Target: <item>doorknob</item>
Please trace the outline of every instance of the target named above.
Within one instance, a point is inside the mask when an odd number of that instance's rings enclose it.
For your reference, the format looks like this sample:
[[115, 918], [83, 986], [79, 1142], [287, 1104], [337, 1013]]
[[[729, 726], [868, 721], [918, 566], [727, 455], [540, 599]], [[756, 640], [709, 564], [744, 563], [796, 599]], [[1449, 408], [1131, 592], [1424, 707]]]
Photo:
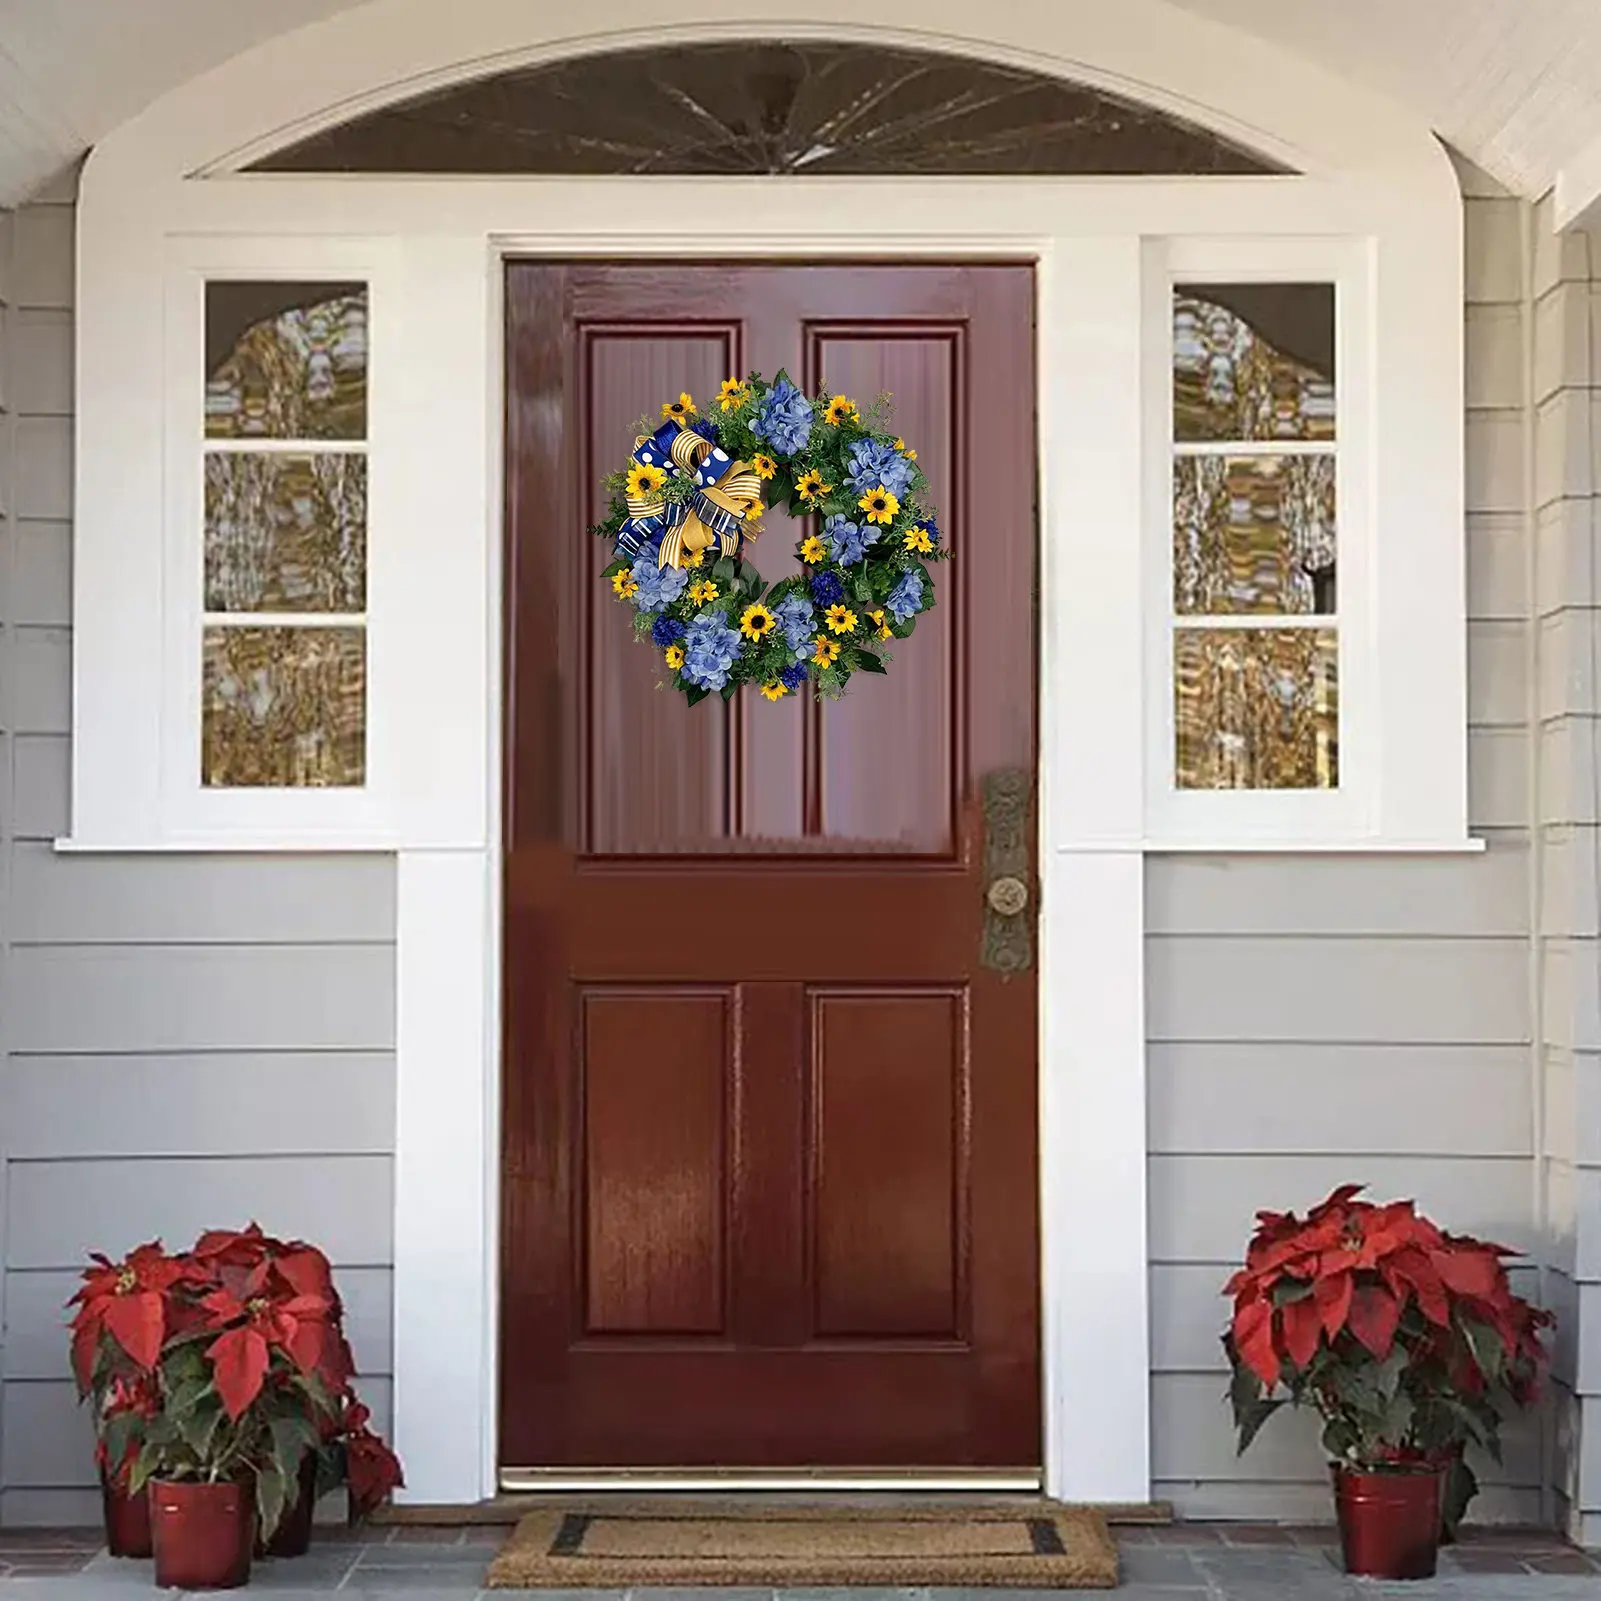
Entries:
[[981, 785], [985, 835], [983, 852], [985, 888], [980, 963], [1007, 976], [1025, 971], [1033, 964], [1031, 919], [1024, 915], [1032, 900], [1029, 835], [1033, 774], [1027, 769], [1001, 769], [985, 775]]

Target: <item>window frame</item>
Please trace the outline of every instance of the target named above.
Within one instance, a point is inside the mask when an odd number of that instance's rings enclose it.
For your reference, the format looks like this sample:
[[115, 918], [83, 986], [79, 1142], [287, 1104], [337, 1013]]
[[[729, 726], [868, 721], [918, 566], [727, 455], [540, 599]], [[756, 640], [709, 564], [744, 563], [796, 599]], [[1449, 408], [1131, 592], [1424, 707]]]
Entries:
[[[1345, 238], [1214, 239], [1179, 236], [1147, 241], [1144, 257], [1143, 404], [1145, 441], [1146, 793], [1147, 831], [1154, 849], [1310, 849], [1381, 840], [1381, 686], [1386, 678], [1376, 632], [1376, 315], [1371, 250], [1364, 240]], [[1180, 789], [1176, 773], [1175, 633], [1183, 627], [1272, 628], [1281, 625], [1279, 613], [1196, 618], [1174, 607], [1173, 536], [1174, 463], [1183, 450], [1173, 435], [1173, 294], [1179, 286], [1204, 288], [1207, 283], [1330, 283], [1335, 293], [1335, 429], [1337, 592], [1334, 614], [1287, 622], [1291, 627], [1333, 627], [1338, 639], [1338, 785], [1329, 789]], [[1262, 442], [1239, 454], [1274, 454], [1273, 442]]]

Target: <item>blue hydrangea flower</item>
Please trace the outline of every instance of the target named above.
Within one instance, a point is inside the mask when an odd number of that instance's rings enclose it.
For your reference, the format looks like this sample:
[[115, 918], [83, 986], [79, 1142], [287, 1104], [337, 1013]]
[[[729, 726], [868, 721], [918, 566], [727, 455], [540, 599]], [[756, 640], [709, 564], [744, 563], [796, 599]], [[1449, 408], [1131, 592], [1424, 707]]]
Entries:
[[906, 494], [911, 485], [914, 467], [891, 443], [867, 438], [855, 444], [849, 452], [847, 478], [850, 485], [861, 494], [881, 485], [899, 499]]
[[812, 635], [815, 629], [815, 612], [812, 604], [800, 590], [788, 591], [774, 609], [774, 615], [790, 649], [795, 651], [810, 650]]
[[921, 571], [914, 570], [905, 574], [888, 596], [886, 604], [898, 623], [904, 623], [924, 608], [924, 597]]
[[685, 636], [686, 629], [682, 622], [674, 618], [663, 615], [657, 617], [652, 625], [651, 634], [654, 643], [663, 649]]
[[797, 662], [786, 666], [780, 670], [779, 679], [788, 689], [794, 691], [807, 681], [808, 674], [805, 666]]
[[810, 435], [813, 420], [811, 404], [795, 385], [785, 378], [780, 378], [763, 398], [751, 426], [752, 433], [766, 441], [780, 456], [795, 456], [804, 448]]
[[727, 683], [729, 672], [741, 649], [740, 635], [718, 613], [705, 613], [694, 618], [687, 630], [684, 644], [687, 655], [680, 676], [695, 686], [708, 691], [722, 690]]
[[844, 599], [844, 586], [837, 574], [826, 572], [812, 579], [810, 585], [813, 599], [817, 606], [825, 608], [840, 602]]
[[657, 611], [677, 600], [682, 594], [688, 583], [688, 570], [671, 567], [659, 568], [654, 553], [638, 557], [632, 569], [632, 576], [638, 588], [633, 600], [639, 611]]
[[855, 525], [842, 514], [833, 514], [826, 519], [822, 535], [830, 544], [835, 560], [846, 566], [862, 561], [866, 547], [878, 539], [880, 531], [876, 525]]

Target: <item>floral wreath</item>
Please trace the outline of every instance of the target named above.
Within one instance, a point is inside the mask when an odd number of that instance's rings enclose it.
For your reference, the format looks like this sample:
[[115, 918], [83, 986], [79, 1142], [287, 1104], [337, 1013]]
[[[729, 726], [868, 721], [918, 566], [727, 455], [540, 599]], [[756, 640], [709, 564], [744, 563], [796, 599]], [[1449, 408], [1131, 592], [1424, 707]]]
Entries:
[[[660, 425], [642, 421], [629, 467], [603, 480], [611, 498], [607, 518], [590, 530], [614, 543], [615, 558], [603, 569], [617, 599], [634, 607], [635, 634], [659, 648], [672, 685], [693, 704], [718, 691], [726, 701], [746, 682], [774, 702], [811, 684], [816, 695], [837, 698], [855, 672], [886, 673], [888, 641], [908, 637], [935, 597], [928, 562], [949, 559], [925, 496], [929, 485], [912, 449], [884, 429], [891, 403], [884, 395], [864, 413], [845, 395], [808, 398], [781, 370], [771, 384], [756, 375], [724, 380], [712, 416], [700, 417], [688, 392], [662, 406]], [[767, 586], [747, 556], [767, 506], [783, 502], [794, 512], [822, 518], [795, 548], [805, 572]]]

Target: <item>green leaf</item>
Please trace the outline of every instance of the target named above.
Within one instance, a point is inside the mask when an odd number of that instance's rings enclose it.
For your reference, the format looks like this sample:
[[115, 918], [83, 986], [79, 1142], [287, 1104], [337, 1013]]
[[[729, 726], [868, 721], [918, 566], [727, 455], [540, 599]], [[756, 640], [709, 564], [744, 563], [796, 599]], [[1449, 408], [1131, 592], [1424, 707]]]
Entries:
[[1500, 1337], [1493, 1328], [1475, 1319], [1459, 1316], [1459, 1325], [1475, 1362], [1483, 1373], [1492, 1381], [1500, 1378], [1504, 1367], [1505, 1352]]
[[714, 577], [726, 583], [734, 579], [736, 568], [735, 559], [725, 556], [713, 562], [712, 573]]
[[854, 664], [861, 670], [871, 673], [883, 675], [887, 673], [887, 669], [883, 661], [873, 652], [863, 649], [858, 649], [854, 654]]
[[731, 679], [725, 683], [720, 693], [725, 702], [731, 700], [733, 696], [739, 688], [739, 684]]
[[871, 582], [863, 575], [856, 580], [853, 592], [855, 600], [863, 604], [870, 604], [874, 597]]
[[1312, 1281], [1286, 1277], [1278, 1280], [1274, 1285], [1271, 1293], [1274, 1306], [1281, 1307], [1307, 1299], [1313, 1294]]
[[276, 1531], [287, 1503], [287, 1479], [275, 1464], [258, 1464], [255, 1477], [260, 1539], [268, 1539]]
[[1449, 1537], [1454, 1538], [1464, 1518], [1468, 1506], [1478, 1491], [1479, 1485], [1475, 1473], [1459, 1453], [1451, 1459], [1446, 1470], [1442, 1501], [1442, 1528]]
[[708, 691], [695, 685], [686, 691], [686, 701], [691, 707], [707, 697]]
[[197, 1457], [204, 1459], [209, 1455], [218, 1426], [224, 1414], [220, 1398], [212, 1394], [204, 1403], [196, 1406], [177, 1420], [184, 1441]]
[[624, 557], [619, 557], [605, 566], [600, 575], [603, 579], [609, 579], [618, 573], [631, 568], [631, 561]]

